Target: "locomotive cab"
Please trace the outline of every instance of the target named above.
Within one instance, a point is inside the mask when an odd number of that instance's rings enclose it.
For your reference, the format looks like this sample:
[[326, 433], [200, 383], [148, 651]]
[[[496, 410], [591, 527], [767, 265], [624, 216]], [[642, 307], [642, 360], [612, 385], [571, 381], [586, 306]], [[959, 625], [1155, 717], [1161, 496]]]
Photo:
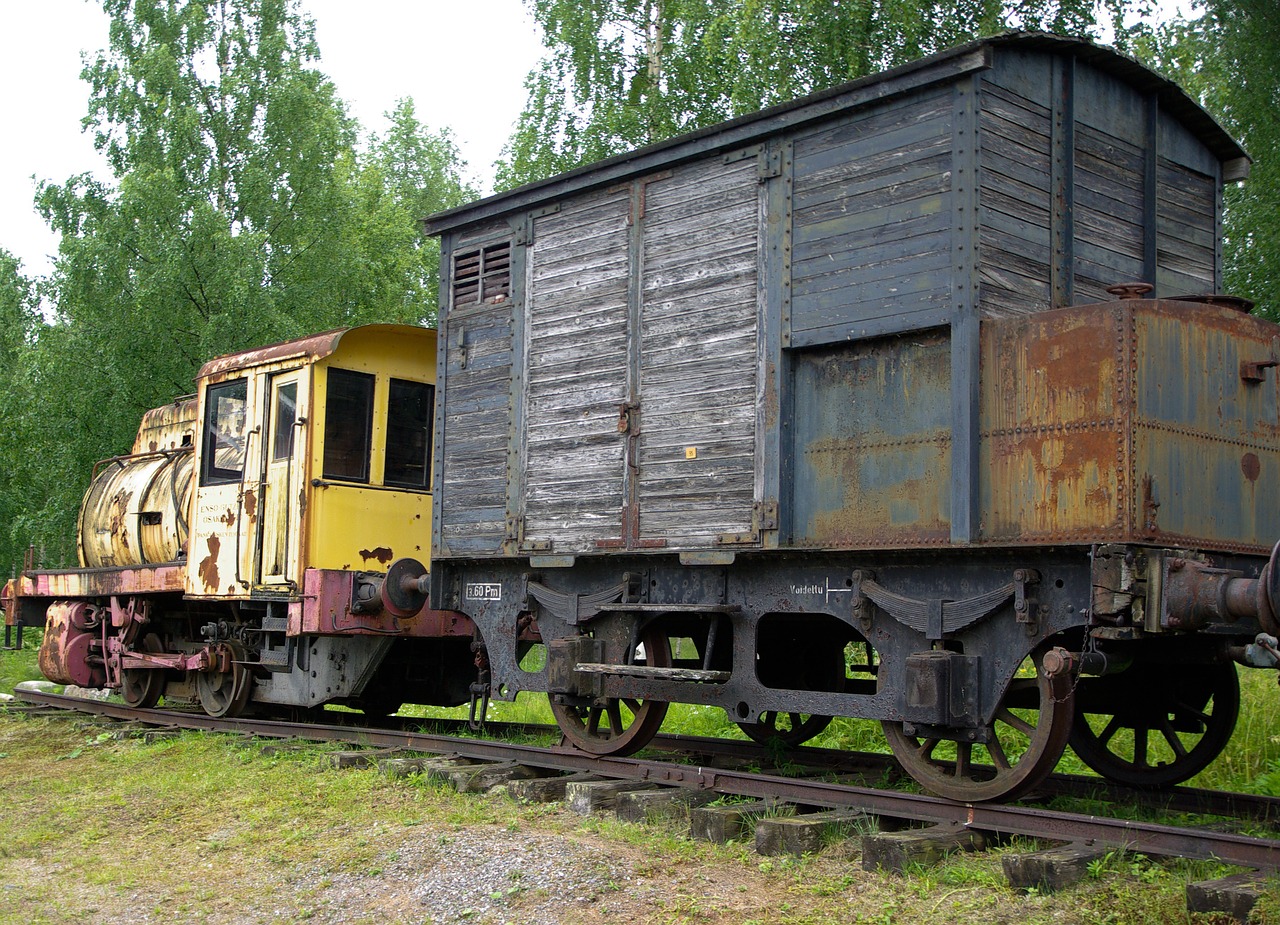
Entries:
[[434, 393], [434, 331], [371, 325], [212, 361], [198, 375], [198, 461], [186, 581], [189, 595], [196, 598], [242, 598], [264, 593], [288, 593], [301, 589], [306, 569], [383, 572], [396, 557], [425, 558], [431, 511], [429, 476]]

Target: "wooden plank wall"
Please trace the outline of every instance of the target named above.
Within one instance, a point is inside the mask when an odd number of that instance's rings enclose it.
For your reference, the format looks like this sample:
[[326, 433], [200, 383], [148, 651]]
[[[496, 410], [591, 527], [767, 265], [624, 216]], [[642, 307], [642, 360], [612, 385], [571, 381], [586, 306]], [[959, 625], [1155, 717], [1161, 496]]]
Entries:
[[620, 537], [625, 439], [617, 430], [620, 406], [627, 400], [628, 336], [628, 251], [629, 187], [600, 191], [563, 203], [559, 212], [536, 219], [530, 256], [527, 334], [528, 348], [525, 409], [525, 534], [528, 541], [550, 541], [555, 553], [596, 552], [596, 540], [614, 540]]
[[988, 81], [983, 87], [980, 115], [982, 169], [980, 173], [980, 261], [981, 265], [980, 312], [985, 317], [999, 317], [1046, 310], [1051, 304], [1051, 153], [1052, 113], [1048, 107]]
[[456, 555], [499, 552], [506, 536], [506, 517], [513, 353], [512, 302], [506, 301], [447, 316], [441, 347], [446, 351], [445, 387], [442, 392], [445, 425], [442, 443], [442, 495], [435, 509], [440, 512], [440, 538], [446, 553]]
[[721, 157], [678, 168], [669, 179], [648, 183], [644, 218], [640, 377], [641, 421], [639, 486], [640, 536], [665, 539], [669, 548], [713, 547], [719, 534], [749, 532], [755, 495], [758, 358], [758, 298], [757, 273], [760, 215], [757, 159], [751, 157], [726, 164]]
[[1215, 288], [1216, 217], [1216, 180], [1210, 176], [1162, 157], [1158, 163], [1157, 184], [1157, 244], [1158, 264], [1157, 293], [1162, 296], [1211, 293]]
[[948, 309], [952, 292], [951, 218], [952, 90], [948, 86], [851, 114], [836, 124], [802, 134], [795, 139], [791, 334], [794, 343], [811, 345], [936, 323]]

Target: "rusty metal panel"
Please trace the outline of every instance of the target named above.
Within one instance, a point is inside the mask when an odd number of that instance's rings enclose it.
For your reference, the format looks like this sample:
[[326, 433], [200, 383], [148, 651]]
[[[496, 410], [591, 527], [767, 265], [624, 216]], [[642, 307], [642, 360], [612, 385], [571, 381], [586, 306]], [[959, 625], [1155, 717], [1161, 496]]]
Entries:
[[984, 542], [1021, 542], [1091, 541], [1119, 537], [1124, 533], [1124, 498], [1126, 491], [1126, 323], [1119, 307], [1091, 306], [989, 322], [983, 326], [980, 467], [980, 539]]
[[476, 629], [469, 617], [459, 612], [436, 610], [427, 607], [408, 617], [398, 617], [384, 610], [372, 613], [353, 613], [351, 607], [353, 595], [353, 582], [358, 572], [314, 568], [305, 570], [303, 577], [303, 594], [300, 600], [291, 601], [288, 606], [287, 635], [337, 635], [390, 634], [400, 637], [436, 638], [450, 636], [471, 637]]
[[1134, 468], [1138, 490], [1130, 500], [1130, 514], [1141, 536], [1152, 541], [1265, 553], [1280, 533], [1280, 511], [1265, 488], [1280, 479], [1280, 396], [1275, 369], [1266, 364], [1280, 360], [1280, 340], [1273, 325], [1229, 307], [1165, 301], [1134, 302], [1135, 385]]
[[187, 397], [148, 411], [144, 414], [131, 453], [136, 454], [173, 450], [192, 445], [194, 441], [196, 414], [196, 401], [194, 397]]
[[796, 356], [794, 402], [793, 542], [799, 546], [838, 548], [878, 548], [935, 545], [950, 542], [951, 372], [950, 337], [942, 330], [805, 351]]

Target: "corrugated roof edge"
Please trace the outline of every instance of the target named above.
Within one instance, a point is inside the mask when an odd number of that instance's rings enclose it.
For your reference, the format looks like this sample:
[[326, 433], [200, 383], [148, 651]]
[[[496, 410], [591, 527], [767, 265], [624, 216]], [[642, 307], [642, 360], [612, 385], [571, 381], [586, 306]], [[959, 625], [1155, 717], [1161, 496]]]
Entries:
[[1188, 126], [1224, 164], [1234, 164], [1224, 179], [1235, 180], [1247, 177], [1249, 156], [1228, 132], [1177, 84], [1115, 49], [1079, 39], [1047, 33], [1014, 31], [975, 41], [785, 103], [576, 168], [571, 171], [428, 216], [422, 220], [428, 234], [438, 235], [466, 224], [492, 219], [590, 188], [618, 182], [621, 178], [660, 169], [722, 149], [739, 148], [783, 128], [826, 117], [831, 113], [875, 99], [882, 99], [938, 81], [990, 66], [989, 48], [1015, 45], [1060, 52], [1071, 51], [1079, 59], [1127, 82], [1143, 92], [1156, 92], [1162, 107]]

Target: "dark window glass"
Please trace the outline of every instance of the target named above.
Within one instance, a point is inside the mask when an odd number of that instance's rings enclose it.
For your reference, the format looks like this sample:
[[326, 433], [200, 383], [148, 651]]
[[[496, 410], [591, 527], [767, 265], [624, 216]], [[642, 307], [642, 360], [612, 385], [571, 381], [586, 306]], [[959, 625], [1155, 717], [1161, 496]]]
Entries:
[[233, 483], [241, 480], [244, 462], [246, 417], [247, 380], [240, 379], [210, 386], [206, 393], [201, 484], [206, 485]]
[[297, 382], [283, 384], [276, 390], [275, 423], [272, 456], [273, 460], [284, 460], [292, 456], [294, 444], [295, 423], [297, 418]]
[[372, 414], [375, 377], [370, 374], [332, 368], [328, 370], [324, 441], [323, 478], [362, 482], [369, 482]]
[[390, 380], [387, 428], [387, 443], [384, 484], [423, 489], [428, 487], [433, 416], [434, 388], [431, 384], [395, 379]]

